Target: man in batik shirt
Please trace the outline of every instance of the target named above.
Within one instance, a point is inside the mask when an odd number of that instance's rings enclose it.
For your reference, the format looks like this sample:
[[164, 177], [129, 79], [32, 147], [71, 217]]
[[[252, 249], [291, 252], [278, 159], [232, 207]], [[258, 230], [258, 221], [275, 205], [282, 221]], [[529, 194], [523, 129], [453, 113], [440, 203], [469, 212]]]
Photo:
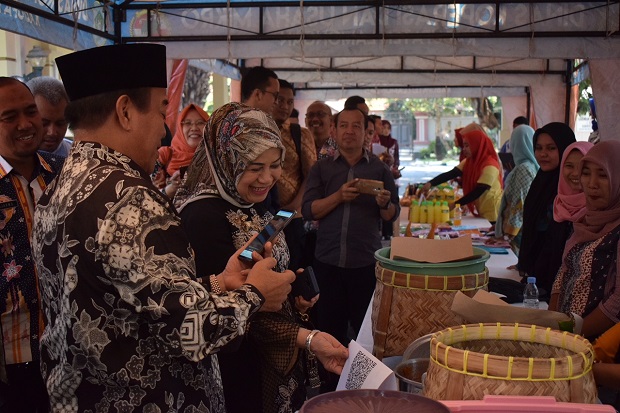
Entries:
[[33, 246], [35, 262], [41, 273], [40, 285], [46, 326], [41, 341], [41, 370], [47, 386], [52, 412], [221, 412], [225, 410], [220, 376], [215, 352], [244, 333], [249, 319], [259, 310], [278, 310], [286, 297], [294, 274], [273, 272], [274, 258], [267, 258], [256, 263], [245, 279], [241, 272], [244, 268], [235, 254], [221, 275], [200, 274], [211, 284], [211, 293], [197, 281], [192, 252], [175, 210], [151, 182], [149, 175], [154, 167], [160, 140], [165, 135], [166, 87], [165, 46], [150, 44], [100, 47], [71, 54], [56, 60], [71, 102], [66, 113], [76, 141], [57, 180], [42, 197], [36, 213]]
[[33, 263], [29, 236], [33, 228], [33, 217], [35, 205], [39, 197], [61, 169], [63, 157], [37, 151], [43, 137], [43, 129], [41, 116], [37, 109], [35, 99], [27, 86], [14, 78], [0, 77], [0, 247], [2, 262], [0, 281], [0, 383], [0, 412], [12, 412], [33, 413], [45, 411], [48, 404], [46, 391], [39, 373], [39, 340], [43, 327], [37, 283], [38, 275]]

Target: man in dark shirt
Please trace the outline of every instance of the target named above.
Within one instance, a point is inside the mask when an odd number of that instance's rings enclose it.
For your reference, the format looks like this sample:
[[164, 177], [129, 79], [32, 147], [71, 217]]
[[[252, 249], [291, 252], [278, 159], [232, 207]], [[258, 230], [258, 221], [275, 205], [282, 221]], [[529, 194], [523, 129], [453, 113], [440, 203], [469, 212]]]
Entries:
[[[310, 171], [302, 204], [302, 211], [305, 218], [319, 221], [314, 267], [321, 293], [320, 299], [317, 305], [318, 327], [339, 339], [344, 345], [348, 344], [347, 330], [349, 321], [357, 335], [375, 286], [374, 268], [375, 264], [374, 252], [381, 247], [380, 219], [392, 222], [399, 216], [400, 210], [397, 190], [391, 172], [387, 166], [363, 147], [366, 127], [366, 116], [357, 108], [346, 108], [335, 117], [338, 151], [333, 157], [319, 160]], [[372, 194], [361, 193], [357, 186], [360, 179], [383, 181], [384, 188]]]

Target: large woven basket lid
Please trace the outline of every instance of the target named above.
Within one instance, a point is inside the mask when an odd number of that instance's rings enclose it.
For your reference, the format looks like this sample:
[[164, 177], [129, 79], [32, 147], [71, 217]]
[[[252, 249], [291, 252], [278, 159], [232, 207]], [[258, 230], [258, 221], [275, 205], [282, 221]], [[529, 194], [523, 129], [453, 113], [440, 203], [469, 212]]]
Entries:
[[397, 413], [450, 413], [450, 410], [444, 405], [434, 400], [421, 396], [405, 392], [382, 390], [358, 389], [360, 390], [344, 390], [327, 393], [314, 397], [304, 404], [299, 413]]

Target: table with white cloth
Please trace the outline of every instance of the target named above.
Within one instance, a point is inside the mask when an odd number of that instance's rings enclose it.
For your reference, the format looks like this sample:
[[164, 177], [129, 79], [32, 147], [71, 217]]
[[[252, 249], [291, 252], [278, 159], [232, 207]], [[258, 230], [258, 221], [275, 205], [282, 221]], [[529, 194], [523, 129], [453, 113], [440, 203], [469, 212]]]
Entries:
[[[517, 264], [517, 256], [513, 253], [511, 249], [507, 248], [508, 254], [490, 254], [490, 257], [486, 264], [489, 271], [489, 276], [499, 278], [512, 279], [518, 282], [521, 278], [517, 270], [507, 268]], [[371, 316], [374, 295], [370, 302], [358, 335], [356, 341], [369, 352], [373, 351], [374, 340], [373, 338]], [[491, 226], [490, 222], [485, 219], [472, 216], [465, 216], [462, 220], [462, 226], [474, 226], [478, 228], [488, 230]], [[388, 366], [393, 367], [400, 361], [400, 357], [390, 357], [383, 360]]]

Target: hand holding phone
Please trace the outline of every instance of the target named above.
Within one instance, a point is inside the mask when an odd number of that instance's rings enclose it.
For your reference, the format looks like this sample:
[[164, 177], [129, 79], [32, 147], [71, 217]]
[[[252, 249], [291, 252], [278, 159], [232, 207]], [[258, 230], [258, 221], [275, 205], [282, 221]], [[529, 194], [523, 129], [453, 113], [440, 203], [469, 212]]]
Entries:
[[252, 252], [255, 251], [261, 254], [263, 253], [265, 244], [268, 242], [272, 242], [276, 237], [294, 217], [296, 213], [295, 211], [280, 210], [272, 219], [261, 231], [245, 250], [239, 255], [239, 259], [247, 261], [252, 261]]
[[319, 287], [312, 267], [306, 267], [304, 271], [298, 274], [295, 280], [292, 284], [292, 294], [294, 297], [301, 296], [306, 300], [309, 301], [318, 294], [320, 293]]
[[360, 193], [364, 194], [375, 195], [384, 189], [384, 184], [382, 181], [366, 179], [359, 179], [356, 184], [356, 186]]

